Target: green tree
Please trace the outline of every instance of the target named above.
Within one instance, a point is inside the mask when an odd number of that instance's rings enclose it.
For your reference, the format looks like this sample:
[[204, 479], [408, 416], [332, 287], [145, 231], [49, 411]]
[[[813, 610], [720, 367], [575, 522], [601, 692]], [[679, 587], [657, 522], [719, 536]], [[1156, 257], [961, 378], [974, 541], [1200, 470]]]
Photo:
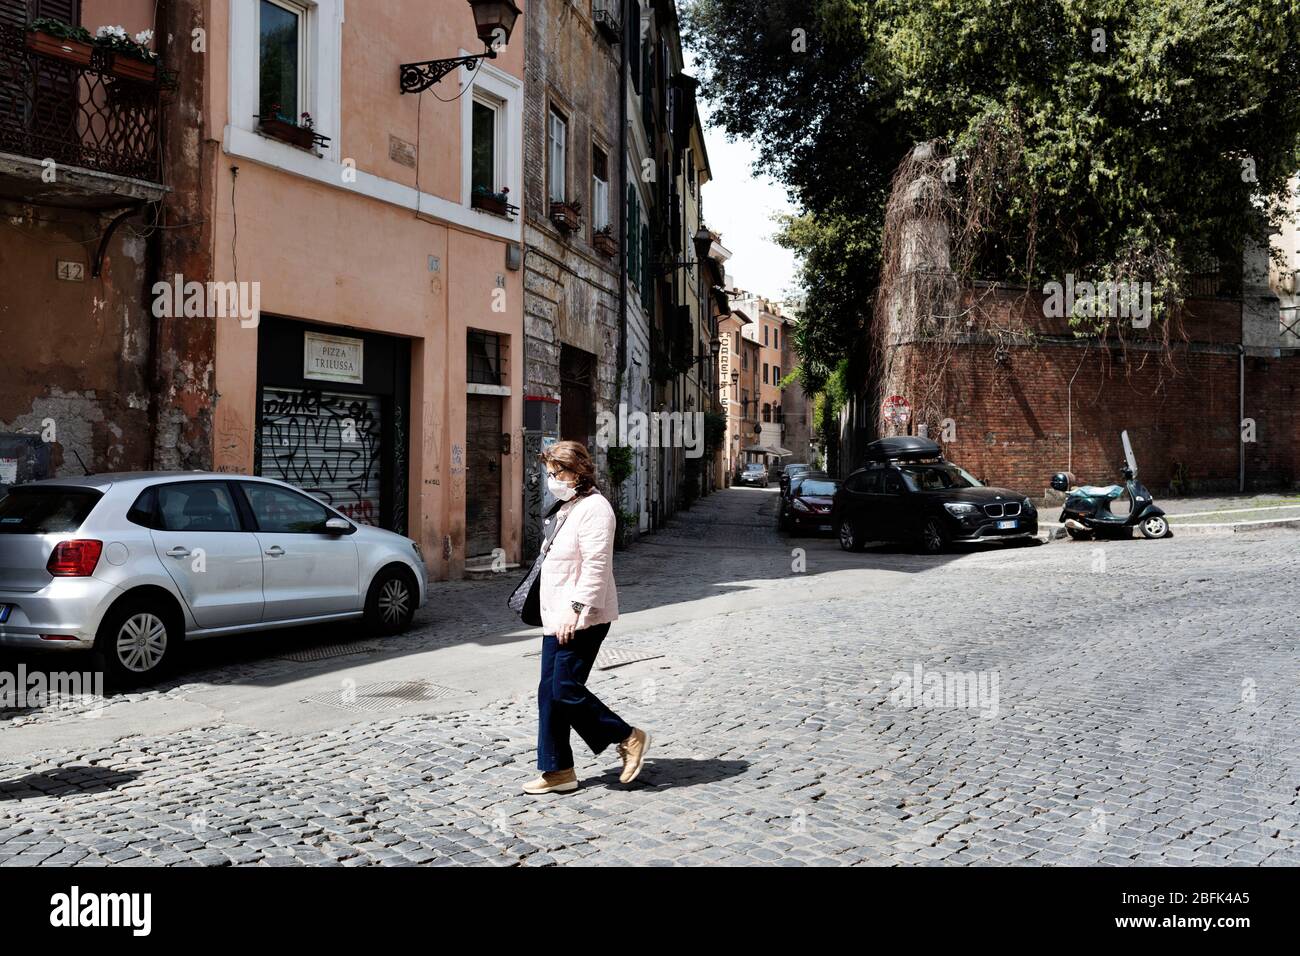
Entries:
[[1232, 270], [1247, 239], [1280, 222], [1287, 181], [1300, 166], [1300, 0], [907, 0], [696, 0], [685, 18], [715, 122], [759, 144], [764, 166], [787, 186], [803, 213], [785, 222], [779, 239], [803, 256], [804, 321], [797, 340], [809, 385], [816, 389], [861, 340], [879, 272], [880, 231], [892, 173], [914, 142], [936, 140], [955, 159], [957, 269], [966, 277], [1000, 278], [1035, 284], [1064, 276], [1151, 281], [1165, 299], [1177, 299], [1188, 277], [1216, 260]]

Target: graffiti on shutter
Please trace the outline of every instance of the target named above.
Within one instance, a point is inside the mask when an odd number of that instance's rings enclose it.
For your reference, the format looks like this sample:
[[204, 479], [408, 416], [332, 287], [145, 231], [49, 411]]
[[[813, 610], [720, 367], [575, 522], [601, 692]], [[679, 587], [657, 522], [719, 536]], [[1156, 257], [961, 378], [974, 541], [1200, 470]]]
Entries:
[[381, 436], [381, 399], [376, 396], [337, 393], [312, 389], [270, 388], [262, 390], [261, 475], [291, 483], [362, 524], [380, 525]]

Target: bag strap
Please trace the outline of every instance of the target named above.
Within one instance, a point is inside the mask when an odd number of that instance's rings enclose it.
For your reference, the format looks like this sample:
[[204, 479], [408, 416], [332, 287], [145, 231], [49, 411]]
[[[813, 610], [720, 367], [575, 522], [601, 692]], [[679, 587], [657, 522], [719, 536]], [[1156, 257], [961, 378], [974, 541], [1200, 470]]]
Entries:
[[[563, 507], [572, 502], [558, 502], [549, 513], [547, 517], [558, 516], [555, 526], [549, 535], [545, 537], [540, 549], [541, 556], [545, 556], [549, 551], [550, 547], [567, 517], [573, 509], [572, 507], [567, 508]], [[577, 499], [573, 499], [572, 504], [576, 505]]]

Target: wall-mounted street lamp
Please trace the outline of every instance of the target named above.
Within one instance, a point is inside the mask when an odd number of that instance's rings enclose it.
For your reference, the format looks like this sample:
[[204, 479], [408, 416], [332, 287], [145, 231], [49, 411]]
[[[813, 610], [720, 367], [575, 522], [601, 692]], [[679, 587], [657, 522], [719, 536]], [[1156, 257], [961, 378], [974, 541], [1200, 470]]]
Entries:
[[498, 50], [507, 43], [520, 10], [511, 0], [468, 0], [474, 17], [478, 37], [484, 43], [485, 51], [481, 54], [401, 64], [399, 80], [402, 93], [420, 93], [437, 84], [441, 79], [461, 66], [473, 68], [484, 58], [495, 58]]

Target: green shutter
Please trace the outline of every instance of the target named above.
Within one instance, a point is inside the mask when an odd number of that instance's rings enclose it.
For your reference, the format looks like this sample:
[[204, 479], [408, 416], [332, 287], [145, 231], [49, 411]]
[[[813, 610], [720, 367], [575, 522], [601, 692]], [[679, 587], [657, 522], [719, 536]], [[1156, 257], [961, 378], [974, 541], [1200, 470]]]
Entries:
[[654, 291], [653, 263], [654, 249], [654, 240], [647, 226], [642, 226], [643, 257], [642, 282], [642, 297], [643, 309], [648, 313], [652, 312], [654, 307], [653, 295]]
[[629, 184], [627, 188], [626, 205], [626, 249], [627, 269], [629, 285], [637, 274], [638, 257], [639, 253], [638, 240], [639, 211], [638, 207], [636, 186]]

